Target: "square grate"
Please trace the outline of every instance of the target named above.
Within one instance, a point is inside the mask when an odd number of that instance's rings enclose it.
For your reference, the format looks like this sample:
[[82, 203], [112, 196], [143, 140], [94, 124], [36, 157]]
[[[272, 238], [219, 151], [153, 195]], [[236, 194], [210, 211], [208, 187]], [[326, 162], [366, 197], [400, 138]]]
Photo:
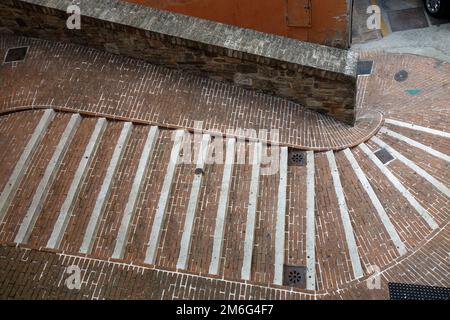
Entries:
[[283, 280], [283, 285], [286, 286], [300, 288], [305, 289], [306, 287], [306, 267], [302, 266], [296, 266], [284, 265]]
[[306, 164], [306, 152], [304, 151], [295, 150], [291, 150], [289, 151], [288, 160], [288, 165], [291, 166], [305, 166]]
[[373, 66], [373, 62], [372, 60], [368, 60], [366, 61], [358, 61], [357, 66], [357, 75], [370, 75], [372, 74]]
[[394, 158], [385, 148], [382, 148], [374, 153], [377, 158], [384, 164], [385, 164], [395, 159]]
[[389, 283], [389, 292], [391, 300], [450, 300], [450, 288], [419, 285], [412, 284], [396, 283]]
[[22, 61], [24, 60], [27, 53], [29, 47], [19, 47], [15, 48], [9, 48], [7, 52], [4, 61], [4, 63], [9, 63]]

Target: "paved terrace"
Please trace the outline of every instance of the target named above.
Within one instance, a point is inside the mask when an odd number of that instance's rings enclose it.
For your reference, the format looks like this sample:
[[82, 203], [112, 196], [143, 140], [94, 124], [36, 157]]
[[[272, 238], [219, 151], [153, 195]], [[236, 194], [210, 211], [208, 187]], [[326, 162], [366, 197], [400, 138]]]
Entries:
[[[249, 91], [223, 83], [189, 76], [136, 61], [76, 46], [3, 35], [1, 39], [0, 57], [12, 46], [31, 45], [25, 61], [0, 66], [0, 105], [3, 114], [0, 118], [1, 155], [0, 168], [0, 271], [0, 298], [57, 298], [80, 299], [131, 298], [173, 299], [194, 298], [263, 298], [330, 299], [387, 298], [387, 281], [447, 286], [450, 273], [449, 213], [450, 201], [449, 138], [448, 125], [450, 88], [448, 64], [420, 57], [362, 53], [362, 59], [374, 59], [373, 75], [359, 78], [359, 125], [350, 127], [281, 99]], [[194, 121], [203, 120], [207, 129], [201, 140], [189, 144], [206, 154], [212, 152], [214, 142], [229, 128], [281, 129], [281, 148], [269, 146], [269, 153], [277, 153], [280, 170], [268, 175], [262, 173], [266, 166], [258, 161], [259, 144], [252, 140], [238, 146], [235, 137], [227, 137], [224, 155], [233, 160], [240, 150], [245, 156], [245, 163], [204, 163], [199, 156], [190, 163], [172, 163], [168, 159], [186, 157], [186, 150], [180, 151], [180, 141], [191, 137]], [[306, 289], [291, 288], [280, 282], [283, 264], [308, 266]], [[74, 263], [82, 268], [83, 284], [80, 291], [69, 291], [64, 284], [65, 269]], [[365, 280], [372, 275], [374, 265], [382, 271], [382, 290], [368, 290]], [[289, 165], [287, 154], [296, 149], [308, 150], [304, 167]], [[373, 153], [383, 146], [395, 157], [384, 165]], [[409, 70], [407, 81], [397, 82], [392, 78], [399, 69]], [[196, 167], [203, 167], [203, 174], [194, 173]]]

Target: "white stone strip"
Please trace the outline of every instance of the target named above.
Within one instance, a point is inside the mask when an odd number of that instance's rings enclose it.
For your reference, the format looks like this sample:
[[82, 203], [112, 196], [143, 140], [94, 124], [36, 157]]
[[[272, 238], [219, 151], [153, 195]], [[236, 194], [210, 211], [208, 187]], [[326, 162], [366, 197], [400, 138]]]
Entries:
[[359, 145], [359, 146], [362, 151], [369, 157], [388, 179], [391, 183], [406, 199], [415, 209], [433, 230], [439, 227], [437, 224], [429, 214], [417, 201], [411, 194], [393, 174], [383, 164], [374, 154], [367, 146], [367, 145], [363, 143]]
[[[182, 237], [180, 245], [180, 250], [177, 263], [177, 269], [187, 269], [187, 263], [190, 249], [191, 245], [192, 232], [195, 216], [202, 181], [203, 173], [195, 174], [192, 185], [187, 209]], [[205, 134], [202, 138], [201, 144], [199, 150], [197, 160], [196, 169], [204, 169], [205, 163], [208, 153], [208, 148], [211, 138], [210, 134]]]
[[354, 235], [353, 227], [352, 227], [343, 189], [341, 184], [340, 177], [335, 158], [333, 150], [326, 153], [327, 156], [332, 177], [335, 191], [340, 209], [341, 217], [351, 262], [354, 275], [356, 279], [363, 277], [364, 273], [363, 272], [356, 242]]
[[316, 271], [315, 267], [316, 263], [315, 256], [315, 170], [314, 151], [307, 151], [307, 173], [306, 206], [306, 274], [306, 290], [315, 290], [316, 286], [315, 284], [316, 278]]
[[226, 158], [224, 168], [217, 214], [214, 235], [212, 255], [209, 270], [209, 274], [217, 275], [219, 270], [220, 259], [222, 253], [223, 237], [226, 213], [227, 213], [230, 188], [234, 161], [235, 157], [235, 146], [236, 140], [230, 137], [227, 141]]
[[443, 131], [433, 129], [416, 125], [410, 123], [406, 123], [401, 121], [390, 119], [385, 119], [385, 123], [391, 124], [397, 126], [406, 128], [431, 134], [444, 137], [446, 138], [450, 138], [450, 133]]
[[244, 242], [244, 248], [243, 263], [241, 271], [241, 278], [244, 280], [250, 280], [251, 276], [251, 268], [253, 251], [255, 226], [256, 216], [257, 204], [259, 189], [259, 180], [261, 164], [261, 159], [262, 143], [258, 142], [257, 143], [253, 143], [254, 149], [252, 161], [252, 169], [250, 185], [250, 190], [248, 208], [247, 213], [246, 226], [246, 230]]
[[28, 240], [40, 212], [49, 189], [52, 184], [62, 160], [81, 121], [81, 116], [78, 114], [73, 114], [63, 133], [50, 161], [33, 197], [32, 202], [22, 222], [18, 232], [15, 238], [15, 243], [26, 243]]
[[71, 214], [76, 197], [77, 198], [80, 187], [95, 153], [102, 135], [105, 129], [107, 122], [104, 118], [97, 119], [96, 125], [84, 152], [74, 176], [65, 200], [61, 208], [56, 222], [51, 235], [47, 243], [47, 247], [54, 249], [59, 247], [62, 238], [66, 229], [70, 214]]
[[34, 152], [44, 136], [49, 125], [55, 116], [55, 112], [51, 109], [47, 109], [44, 113], [20, 157], [16, 164], [14, 169], [0, 196], [0, 222], [2, 222], [11, 202], [15, 195], [22, 179], [26, 171], [34, 153]]
[[99, 193], [97, 197], [95, 205], [89, 221], [87, 227], [80, 250], [80, 252], [85, 254], [90, 252], [96, 235], [101, 217], [103, 213], [104, 207], [110, 191], [111, 184], [116, 173], [119, 163], [132, 130], [133, 126], [132, 122], [125, 122], [115, 148]]
[[396, 248], [400, 255], [404, 255], [407, 251], [405, 246], [395, 228], [387, 214], [373, 189], [350, 149], [345, 149], [344, 153], [351, 165], [355, 173], [364, 189], [368, 195], [371, 201], [377, 212], [379, 217]]
[[147, 246], [145, 261], [145, 263], [154, 264], [157, 248], [159, 241], [162, 225], [164, 221], [165, 213], [169, 198], [172, 186], [172, 183], [183, 140], [184, 132], [183, 130], [176, 130], [175, 138], [169, 162], [161, 191], [159, 200], [155, 215], [149, 240]]
[[113, 253], [112, 258], [117, 259], [123, 258], [124, 251], [126, 242], [128, 238], [129, 229], [129, 225], [135, 211], [137, 200], [142, 188], [149, 166], [149, 161], [154, 149], [158, 135], [158, 127], [152, 126], [147, 136], [147, 139], [144, 146], [130, 192], [116, 240], [115, 248]]
[[381, 133], [388, 135], [404, 142], [405, 142], [414, 147], [422, 150], [432, 155], [445, 161], [450, 162], [450, 156], [449, 156], [438, 151], [434, 149], [416, 141], [400, 134], [383, 127], [380, 130]]
[[278, 192], [278, 200], [276, 218], [275, 245], [275, 257], [274, 274], [274, 278], [273, 282], [277, 285], [282, 285], [283, 281], [283, 269], [285, 253], [285, 230], [286, 208], [287, 181], [288, 161], [288, 148], [283, 146], [280, 150], [280, 166], [279, 172], [280, 176]]
[[433, 177], [428, 173], [417, 165], [412, 161], [404, 156], [400, 153], [377, 137], [372, 137], [372, 141], [379, 145], [380, 147], [384, 148], [390, 152], [394, 156], [418, 174], [425, 179], [441, 192], [450, 198], [450, 190], [442, 183]]

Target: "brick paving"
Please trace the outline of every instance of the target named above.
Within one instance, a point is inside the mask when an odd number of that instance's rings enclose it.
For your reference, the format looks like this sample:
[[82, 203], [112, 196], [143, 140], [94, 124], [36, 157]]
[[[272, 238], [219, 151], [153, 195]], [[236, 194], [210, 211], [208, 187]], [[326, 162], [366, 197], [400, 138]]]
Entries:
[[[209, 300], [218, 299], [244, 300], [255, 299], [301, 299], [305, 300], [318, 299], [322, 300], [361, 299], [388, 299], [387, 282], [402, 282], [425, 285], [448, 286], [448, 277], [450, 262], [448, 258], [450, 229], [449, 224], [436, 233], [420, 248], [400, 261], [383, 270], [381, 274], [381, 288], [369, 290], [366, 283], [367, 279], [352, 283], [340, 290], [314, 294], [283, 289], [203, 277], [183, 273], [159, 270], [145, 267], [58, 253], [40, 251], [5, 245], [0, 246], [0, 299], [71, 299], [75, 300], [100, 299], [174, 299], [178, 300], [205, 299]], [[68, 266], [78, 266], [81, 271], [82, 286], [80, 290], [71, 290], [64, 284], [69, 276]]]
[[[348, 150], [360, 166], [408, 252], [401, 257], [377, 212], [373, 200], [364, 189], [343, 151], [334, 152], [350, 222], [363, 272], [363, 278], [355, 279], [337, 192], [327, 154], [315, 151], [315, 263], [316, 267], [315, 292], [273, 285], [279, 172], [259, 176], [250, 282], [241, 280], [252, 171], [251, 158], [254, 142], [237, 143], [243, 151], [245, 162], [233, 164], [225, 221], [218, 275], [209, 274], [218, 205], [224, 167], [223, 163], [208, 163], [205, 167], [191, 237], [191, 243], [186, 270], [176, 268], [196, 163], [177, 163], [153, 266], [145, 263], [145, 255], [173, 144], [173, 128], [179, 125], [191, 130], [191, 120], [168, 125], [159, 119], [129, 116], [135, 123], [118, 164], [94, 240], [93, 251], [85, 256], [80, 253], [80, 246], [124, 122], [112, 119], [121, 111], [126, 118], [125, 105], [134, 99], [145, 101], [123, 89], [123, 107], [108, 105], [107, 99], [97, 107], [106, 109], [94, 116], [70, 103], [50, 102], [48, 106], [59, 110], [35, 151], [0, 227], [0, 298], [89, 299], [188, 299], [192, 298], [221, 299], [273, 298], [280, 299], [388, 299], [387, 281], [447, 286], [450, 275], [449, 254], [449, 197], [398, 159], [384, 165], [437, 224], [437, 229], [433, 230], [394, 182], [380, 170], [363, 150], [357, 138], [347, 136], [356, 146]], [[438, 130], [445, 135], [450, 83], [448, 79], [450, 66], [425, 58], [364, 52], [362, 57], [375, 60], [374, 75], [359, 78], [360, 91], [358, 98], [362, 116], [368, 108], [382, 112], [385, 117]], [[0, 74], [9, 76], [0, 90], [0, 103], [3, 107], [0, 123], [1, 145], [0, 180], [2, 191], [43, 112], [39, 110], [12, 112], [22, 107], [33, 108], [42, 103], [21, 104], [22, 97], [57, 101], [59, 93], [50, 87], [45, 92], [33, 83], [38, 65], [33, 60], [48, 50], [59, 50], [58, 60], [75, 47], [19, 38], [18, 42], [32, 41], [36, 51], [30, 50], [30, 86], [22, 86], [20, 76], [15, 76], [29, 62], [0, 67]], [[306, 262], [306, 166], [288, 166], [286, 200], [285, 250], [284, 264], [304, 266]], [[56, 177], [45, 198], [28, 242], [18, 245], [12, 243], [52, 154], [71, 115], [62, 110], [74, 112], [82, 111], [83, 117], [56, 173]], [[79, 163], [100, 115], [108, 115], [107, 125], [75, 199], [61, 245], [52, 250], [45, 248]], [[123, 259], [112, 259], [115, 242], [150, 123], [159, 125], [159, 131], [130, 223]], [[375, 135], [448, 188], [450, 180], [449, 162], [383, 133]], [[448, 138], [385, 123], [384, 127], [448, 155]], [[169, 86], [174, 93], [189, 96], [191, 108], [202, 104], [202, 97], [180, 88], [194, 85], [183, 76]], [[67, 277], [66, 268], [74, 264], [82, 267], [83, 282], [80, 290], [68, 290], [64, 283]], [[368, 290], [366, 282], [374, 265], [381, 269], [382, 290]], [[158, 90], [160, 101], [166, 95], [167, 83], [163, 81], [159, 85], [147, 83], [147, 90]], [[398, 68], [408, 69], [410, 75], [406, 82], [396, 82], [392, 76]], [[370, 153], [380, 149], [369, 134], [364, 141]], [[223, 102], [228, 112], [242, 113], [242, 117], [248, 116], [245, 110]], [[137, 66], [140, 62], [115, 57], [115, 64]], [[320, 135], [321, 125], [328, 127], [330, 123], [323, 120], [320, 125], [311, 128], [310, 137]], [[254, 118], [251, 123], [252, 128], [274, 128]], [[70, 97], [70, 86], [55, 78], [64, 92]], [[80, 49], [82, 53], [104, 59], [101, 53]], [[11, 44], [12, 38], [2, 38], [0, 51]], [[165, 101], [164, 116], [169, 118], [171, 109]], [[327, 138], [321, 141], [333, 150], [333, 141]], [[84, 95], [85, 106], [91, 106], [91, 95]], [[299, 126], [294, 135], [309, 136]], [[58, 71], [49, 63], [45, 68], [49, 73]], [[13, 90], [16, 100], [5, 90], [9, 85]], [[412, 88], [421, 89], [416, 95], [406, 92]], [[278, 112], [270, 97], [267, 106]], [[253, 111], [258, 108], [255, 103], [245, 106]], [[155, 77], [163, 71], [152, 67]], [[198, 111], [190, 108], [189, 116], [197, 115]], [[217, 114], [200, 113], [205, 119]], [[208, 84], [204, 84], [202, 93], [208, 94]], [[214, 83], [224, 90], [229, 84]], [[231, 127], [234, 120], [222, 118]], [[171, 72], [169, 81], [174, 81], [176, 73]], [[423, 102], [427, 102], [427, 112], [423, 112]], [[279, 152], [274, 145], [268, 152]], [[264, 96], [244, 91], [247, 95]]]
[[31, 46], [26, 59], [23, 63], [3, 65], [0, 69], [0, 76], [6, 80], [1, 83], [0, 90], [7, 93], [1, 97], [0, 112], [26, 108], [49, 107], [80, 112], [98, 116], [131, 120], [173, 128], [180, 127], [193, 130], [195, 121], [203, 121], [203, 130], [224, 134], [237, 128], [258, 130], [263, 129], [280, 129], [279, 143], [305, 149], [317, 150], [340, 149], [351, 146], [365, 140], [376, 132], [381, 125], [382, 117], [380, 113], [367, 110], [363, 112], [359, 110], [355, 127], [344, 124], [332, 118], [311, 111], [293, 102], [261, 93], [250, 91], [228, 84], [155, 66], [150, 64], [79, 46], [25, 38], [11, 37], [3, 35], [0, 38], [0, 56], [5, 56], [7, 48], [21, 46]]

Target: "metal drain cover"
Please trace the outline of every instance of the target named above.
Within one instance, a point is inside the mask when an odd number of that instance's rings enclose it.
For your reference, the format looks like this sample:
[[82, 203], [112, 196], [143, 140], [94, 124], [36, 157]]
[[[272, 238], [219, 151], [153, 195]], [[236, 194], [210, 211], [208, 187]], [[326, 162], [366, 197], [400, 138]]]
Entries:
[[196, 168], [195, 171], [195, 175], [203, 175], [204, 174], [204, 170], [201, 168]]
[[405, 70], [401, 70], [395, 74], [394, 78], [397, 82], [401, 82], [405, 81], [408, 77], [408, 72]]
[[369, 61], [358, 61], [357, 66], [357, 75], [368, 75], [372, 74], [373, 65], [373, 61], [371, 60], [367, 60]]
[[285, 265], [284, 268], [283, 281], [283, 285], [293, 287], [306, 289], [306, 267], [302, 266], [293, 266]]
[[450, 300], [450, 288], [440, 287], [436, 287], [420, 285], [409, 284], [399, 283], [388, 283], [390, 298], [392, 300]]
[[28, 50], [28, 47], [19, 47], [15, 48], [12, 48], [8, 49], [8, 50], [5, 57], [4, 62], [5, 63], [17, 62], [22, 61], [24, 60]]
[[394, 158], [385, 148], [382, 148], [374, 153], [377, 158], [384, 164], [385, 164], [395, 159]]
[[293, 166], [305, 166], [306, 164], [306, 152], [304, 151], [294, 150], [290, 150], [289, 152], [288, 161], [288, 165]]

